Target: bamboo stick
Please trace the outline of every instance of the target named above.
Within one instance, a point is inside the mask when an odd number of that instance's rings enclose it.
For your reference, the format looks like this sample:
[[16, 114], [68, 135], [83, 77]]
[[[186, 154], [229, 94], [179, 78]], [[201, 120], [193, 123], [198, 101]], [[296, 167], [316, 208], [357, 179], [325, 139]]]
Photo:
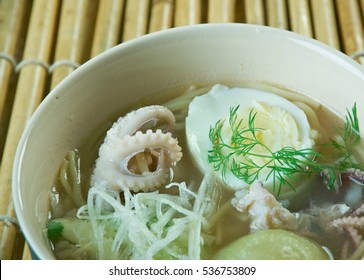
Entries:
[[244, 8], [245, 14], [245, 19], [246, 23], [253, 24], [264, 25], [265, 23], [265, 16], [264, 5], [263, 0], [245, 0], [245, 10]]
[[22, 257], [23, 260], [31, 260], [32, 258], [29, 247], [27, 243], [25, 243]]
[[120, 40], [121, 33], [123, 20], [123, 13], [125, 4], [125, 0], [104, 0], [100, 1], [97, 16], [95, 32], [93, 40], [92, 47], [91, 56], [93, 57], [102, 52], [118, 44]]
[[7, 129], [11, 111], [11, 107], [13, 100], [13, 95], [11, 91], [11, 86], [14, 81], [15, 75], [14, 69], [17, 61], [21, 57], [17, 54], [21, 54], [20, 48], [23, 44], [24, 30], [24, 25], [27, 18], [29, 7], [30, 9], [29, 1], [21, 0], [4, 0], [0, 2], [0, 51], [1, 55], [0, 62], [0, 164], [5, 142]]
[[288, 0], [289, 15], [290, 25], [290, 29], [293, 31], [309, 37], [313, 37], [313, 32], [311, 18], [310, 8], [309, 1], [307, 0]]
[[126, 41], [140, 36], [146, 34], [148, 27], [148, 17], [150, 2], [149, 0], [134, 0], [132, 1], [127, 1], [126, 6], [126, 10], [124, 22], [122, 41]]
[[187, 25], [198, 24], [202, 22], [202, 4], [201, 0], [176, 0], [175, 16], [174, 23], [175, 26], [183, 26]]
[[208, 22], [211, 23], [232, 22], [236, 21], [235, 20], [235, 1], [233, 0], [209, 0], [208, 5]]
[[[343, 50], [346, 54], [351, 55], [359, 51], [364, 51], [364, 24], [360, 12], [359, 2], [354, 0], [336, 0], [338, 17], [339, 19], [339, 29], [341, 34], [342, 46]], [[364, 65], [364, 57], [358, 58], [358, 62]]]
[[173, 19], [173, 11], [174, 5], [173, 0], [166, 0], [162, 1], [158, 0], [152, 0], [151, 13], [150, 23], [149, 28], [149, 33], [161, 30], [167, 29], [172, 27]]
[[64, 0], [62, 4], [58, 35], [56, 44], [55, 61], [54, 68], [52, 72], [51, 88], [53, 88], [79, 65], [81, 64], [89, 58], [90, 49], [92, 38], [94, 21], [96, 13], [97, 2], [93, 0], [80, 0], [76, 1], [72, 0]]
[[270, 26], [283, 29], [288, 29], [289, 26], [288, 21], [287, 5], [285, 0], [266, 0], [267, 18], [267, 24]]
[[333, 0], [321, 0], [319, 1], [315, 0], [311, 0], [312, 11], [314, 27], [315, 38], [337, 49], [340, 49], [338, 30], [336, 21], [336, 17], [334, 5]]
[[[48, 63], [50, 59], [55, 31], [58, 10], [60, 1], [56, 0], [34, 0], [25, 47], [23, 59], [24, 63], [21, 65], [14, 103], [5, 145], [2, 164], [0, 170], [0, 215], [4, 215], [13, 218], [15, 217], [11, 195], [11, 177], [13, 162], [17, 144], [26, 123], [42, 99], [44, 93], [47, 76], [47, 69], [41, 66], [42, 63]], [[13, 225], [0, 222], [0, 259], [11, 259], [13, 252], [17, 228]]]
[[[360, 2], [361, 14], [363, 21], [364, 21], [364, 0], [360, 0]], [[358, 51], [360, 54], [362, 58], [360, 61], [358, 58], [358, 61], [362, 62], [360, 63], [364, 65], [364, 49], [363, 49]], [[364, 24], [364, 22], [362, 23]]]

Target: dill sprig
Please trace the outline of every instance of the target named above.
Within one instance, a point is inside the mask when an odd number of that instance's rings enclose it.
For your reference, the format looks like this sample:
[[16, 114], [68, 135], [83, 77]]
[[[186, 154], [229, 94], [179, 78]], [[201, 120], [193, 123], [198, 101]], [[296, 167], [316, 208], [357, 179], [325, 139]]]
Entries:
[[[259, 178], [267, 180], [272, 177], [273, 185], [273, 191], [277, 191], [279, 196], [282, 186], [286, 184], [293, 189], [292, 181], [295, 180], [295, 174], [300, 173], [312, 173], [312, 167], [315, 171], [318, 167], [315, 159], [319, 154], [310, 148], [300, 149], [296, 149], [292, 147], [284, 147], [277, 151], [273, 151], [266, 145], [259, 140], [257, 136], [258, 132], [264, 130], [255, 126], [256, 113], [251, 110], [248, 117], [247, 126], [243, 126], [243, 119], [239, 119], [237, 113], [239, 105], [230, 109], [229, 122], [229, 126], [232, 134], [229, 143], [225, 142], [221, 134], [223, 123], [220, 119], [214, 126], [210, 128], [209, 137], [214, 147], [208, 153], [208, 159], [213, 165], [215, 171], [220, 171], [224, 180], [228, 171], [232, 172], [234, 176], [250, 184]], [[261, 158], [265, 160], [257, 162], [256, 158]], [[261, 178], [261, 173], [266, 173], [263, 178]], [[261, 152], [257, 152], [256, 146]], [[309, 165], [311, 169], [307, 169]]]
[[338, 160], [332, 165], [323, 167], [325, 179], [329, 188], [333, 190], [336, 186], [338, 174], [350, 168], [358, 169], [363, 171], [363, 166], [356, 160], [354, 156], [353, 149], [361, 140], [361, 135], [359, 125], [359, 120], [357, 114], [357, 108], [355, 102], [350, 113], [349, 109], [345, 118], [344, 128], [336, 128], [337, 136], [336, 138], [329, 138], [330, 142], [331, 143], [327, 144], [333, 148], [334, 155]]
[[357, 110], [355, 102], [351, 112], [347, 110], [347, 114], [345, 120], [344, 127], [340, 129], [336, 129], [338, 135], [337, 139], [330, 138], [330, 144], [336, 151], [337, 156], [339, 159], [336, 164], [338, 169], [344, 169], [352, 167], [358, 164], [354, 162], [352, 155], [353, 148], [360, 142], [361, 138], [359, 127], [359, 121], [357, 115]]
[[[334, 190], [336, 186], [338, 174], [349, 168], [353, 168], [362, 169], [361, 165], [356, 162], [353, 155], [353, 147], [359, 143], [361, 138], [358, 121], [356, 104], [355, 103], [350, 113], [347, 109], [344, 127], [337, 130], [338, 136], [336, 139], [330, 138], [329, 144], [336, 152], [337, 161], [333, 164], [321, 164], [317, 163], [316, 159], [324, 156], [312, 148], [296, 149], [292, 147], [283, 147], [277, 151], [273, 151], [258, 139], [257, 133], [265, 129], [255, 127], [256, 113], [251, 110], [248, 116], [247, 126], [243, 126], [243, 119], [239, 119], [237, 113], [239, 106], [230, 108], [229, 123], [229, 127], [231, 131], [231, 138], [227, 144], [221, 134], [223, 123], [222, 119], [210, 128], [209, 137], [213, 147], [208, 153], [208, 159], [213, 165], [215, 171], [220, 171], [224, 180], [228, 171], [240, 179], [249, 184], [253, 183], [256, 179], [267, 180], [272, 178], [273, 186], [273, 191], [279, 195], [283, 184], [295, 189], [292, 184], [296, 179], [296, 174], [303, 174], [310, 175], [314, 173], [324, 175], [324, 179], [327, 186], [330, 190]], [[256, 158], [264, 158], [263, 163], [257, 163]], [[257, 153], [255, 147], [258, 147], [261, 152]], [[263, 172], [265, 174], [262, 179]]]

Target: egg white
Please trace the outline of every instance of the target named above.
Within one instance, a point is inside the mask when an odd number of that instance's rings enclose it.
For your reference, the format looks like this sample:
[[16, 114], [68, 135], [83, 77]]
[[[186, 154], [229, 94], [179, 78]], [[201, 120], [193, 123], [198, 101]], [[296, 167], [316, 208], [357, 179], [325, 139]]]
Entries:
[[[189, 106], [188, 115], [186, 119], [186, 136], [189, 149], [200, 170], [204, 173], [214, 172], [219, 179], [230, 188], [237, 190], [248, 186], [249, 184], [236, 177], [230, 171], [226, 172], [226, 176], [222, 178], [221, 171], [213, 171], [213, 165], [208, 160], [208, 153], [213, 147], [209, 137], [210, 128], [214, 126], [220, 120], [228, 120], [230, 109], [239, 105], [239, 117], [248, 119], [249, 112], [253, 109], [259, 114], [263, 111], [266, 115], [264, 120], [262, 121], [265, 127], [261, 127], [264, 131], [265, 135], [262, 139], [269, 148], [275, 151], [288, 145], [296, 149], [313, 148], [315, 143], [311, 136], [312, 132], [309, 122], [304, 112], [292, 102], [280, 96], [267, 92], [250, 88], [230, 88], [224, 85], [216, 84], [208, 93], [194, 98]], [[266, 185], [272, 184], [272, 179], [260, 178], [259, 179]], [[230, 137], [228, 129], [223, 127], [222, 131], [223, 137]], [[277, 112], [282, 116], [273, 116]]]

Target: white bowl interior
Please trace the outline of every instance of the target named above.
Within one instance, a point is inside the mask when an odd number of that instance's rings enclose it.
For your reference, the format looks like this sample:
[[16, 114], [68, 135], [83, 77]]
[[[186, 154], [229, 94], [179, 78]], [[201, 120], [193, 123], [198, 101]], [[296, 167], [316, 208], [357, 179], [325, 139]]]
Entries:
[[54, 259], [45, 237], [45, 223], [47, 216], [49, 192], [61, 162], [67, 151], [78, 146], [92, 131], [115, 112], [119, 112], [130, 104], [145, 96], [184, 84], [199, 82], [261, 80], [283, 85], [313, 97], [329, 105], [341, 115], [357, 101], [359, 119], [364, 120], [364, 72], [361, 66], [342, 54], [318, 42], [290, 32], [266, 27], [238, 24], [209, 24], [174, 29], [151, 34], [119, 45], [86, 63], [59, 84], [47, 97], [38, 109], [28, 124], [19, 144], [14, 164], [13, 179], [13, 195], [17, 216], [27, 240], [37, 256], [42, 259]]

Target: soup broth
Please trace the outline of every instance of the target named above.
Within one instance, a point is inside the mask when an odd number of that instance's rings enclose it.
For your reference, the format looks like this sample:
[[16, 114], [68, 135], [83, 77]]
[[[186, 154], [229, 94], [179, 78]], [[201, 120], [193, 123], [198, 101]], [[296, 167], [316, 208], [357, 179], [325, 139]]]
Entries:
[[[186, 134], [186, 118], [189, 114], [189, 107], [196, 96], [202, 96], [211, 90], [212, 85], [195, 85], [157, 94], [142, 100], [117, 116], [112, 116], [85, 141], [66, 155], [52, 189], [48, 228], [48, 236], [56, 257], [60, 259], [97, 258], [159, 258], [163, 259], [194, 258], [208, 259], [217, 258], [229, 258], [229, 250], [239, 252], [241, 258], [255, 258], [255, 254], [247, 255], [241, 241], [245, 237], [253, 238], [259, 231], [269, 233], [275, 230], [272, 241], [279, 243], [276, 238], [288, 238], [288, 233], [294, 233], [295, 238], [304, 238], [318, 253], [309, 253], [307, 258], [322, 258], [343, 259], [364, 257], [363, 232], [353, 221], [353, 216], [363, 220], [363, 177], [361, 169], [363, 158], [362, 140], [358, 140], [350, 148], [350, 155], [345, 154], [342, 136], [350, 119], [343, 120], [328, 108], [305, 96], [288, 89], [261, 82], [245, 82], [240, 84], [229, 83], [229, 87], [250, 88], [266, 91], [284, 97], [304, 112], [311, 128], [309, 137], [316, 142], [308, 158], [310, 165], [302, 164], [302, 174], [294, 173], [292, 179], [284, 181], [282, 192], [278, 193], [278, 187], [265, 188], [264, 183], [258, 186], [258, 180], [238, 189], [231, 188], [220, 169], [203, 169], [196, 159]], [[175, 118], [175, 125], [169, 131], [182, 149], [183, 157], [168, 167], [168, 179], [156, 189], [147, 182], [142, 186], [127, 188], [110, 187], [104, 180], [97, 181], [93, 176], [97, 159], [103, 153], [99, 151], [110, 129], [120, 116], [124, 116], [133, 110], [150, 105], [160, 105], [170, 110]], [[124, 208], [118, 208], [117, 203], [123, 206], [133, 204], [128, 211], [135, 211], [139, 207], [155, 207], [161, 212], [147, 222], [144, 228], [152, 233], [150, 247], [161, 247], [152, 252], [145, 247], [145, 255], [133, 253], [135, 241], [131, 235], [138, 235], [138, 228], [131, 229], [129, 234], [124, 233], [120, 224], [111, 230], [97, 228], [100, 222], [92, 221], [93, 213], [100, 214], [100, 220], [114, 222], [117, 210], [121, 217], [126, 217]], [[141, 180], [144, 175], [159, 172], [161, 156], [170, 161], [171, 153], [164, 153], [162, 148], [150, 147], [129, 157], [125, 170]], [[167, 124], [146, 122], [138, 130], [147, 135], [148, 129], [158, 127], [164, 133]], [[270, 249], [257, 247], [248, 250], [259, 250], [263, 258], [270, 258]], [[105, 193], [96, 193], [90, 197], [90, 190], [103, 183]], [[300, 259], [300, 255], [293, 254], [275, 257]], [[163, 222], [162, 232], [152, 231]], [[154, 197], [141, 196], [146, 193], [154, 193]], [[299, 243], [294, 239], [293, 244], [300, 250]], [[140, 165], [148, 164], [146, 172]], [[167, 195], [159, 200], [155, 195]], [[197, 227], [197, 231], [189, 231], [190, 227]], [[214, 149], [219, 144], [210, 143]], [[211, 129], [216, 123], [209, 123]], [[133, 212], [136, 217], [142, 214]], [[234, 168], [229, 165], [228, 172]], [[201, 122], [205, 121], [202, 114]], [[119, 237], [107, 236], [114, 234]], [[349, 160], [343, 161], [344, 156]], [[193, 236], [198, 232], [200, 236]]]

